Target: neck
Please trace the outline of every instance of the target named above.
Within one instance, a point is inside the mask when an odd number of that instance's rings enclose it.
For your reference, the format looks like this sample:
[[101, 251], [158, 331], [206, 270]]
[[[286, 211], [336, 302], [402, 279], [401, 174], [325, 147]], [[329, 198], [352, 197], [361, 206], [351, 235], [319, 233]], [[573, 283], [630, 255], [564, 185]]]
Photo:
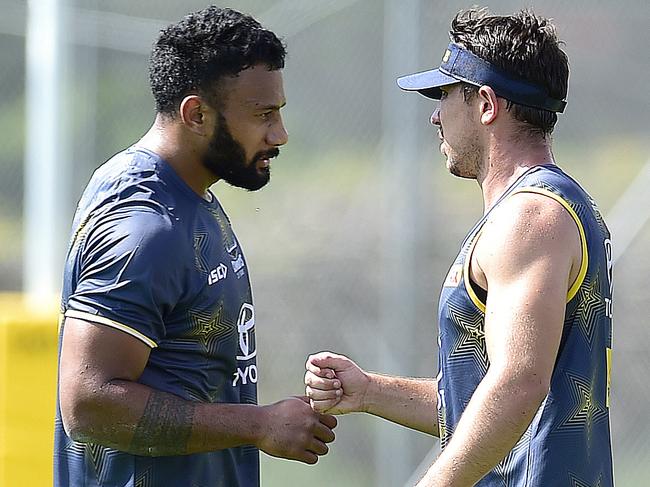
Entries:
[[138, 142], [137, 145], [156, 153], [169, 164], [184, 182], [201, 197], [208, 198], [207, 189], [219, 179], [204, 166], [200, 157], [201, 153], [192, 142], [189, 135], [184, 132], [182, 127], [172, 119], [157, 114], [156, 118], [152, 126]]
[[534, 140], [522, 139], [515, 142], [511, 140], [504, 142], [500, 142], [493, 136], [485, 156], [482, 161], [482, 170], [477, 179], [483, 194], [485, 212], [489, 211], [496, 202], [508, 188], [512, 184], [525, 172], [532, 167], [545, 164], [555, 164], [551, 148], [550, 137]]

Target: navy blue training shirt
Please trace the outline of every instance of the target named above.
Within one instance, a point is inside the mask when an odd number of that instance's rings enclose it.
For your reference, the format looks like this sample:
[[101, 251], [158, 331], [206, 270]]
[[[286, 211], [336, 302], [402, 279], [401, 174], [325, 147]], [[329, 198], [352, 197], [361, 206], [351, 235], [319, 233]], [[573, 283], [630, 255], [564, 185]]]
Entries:
[[[150, 358], [138, 382], [158, 390], [174, 394], [186, 400], [208, 403], [257, 403], [255, 316], [247, 266], [229, 221], [215, 196], [209, 192], [210, 201], [200, 197], [156, 154], [134, 146], [116, 155], [96, 171], [83, 194], [77, 208], [64, 273], [62, 311], [65, 317], [73, 317], [119, 330], [151, 347]], [[259, 452], [254, 446], [247, 446], [206, 453], [168, 457], [137, 456], [98, 445], [73, 442], [64, 432], [58, 400], [55, 429], [54, 486], [60, 487], [257, 487], [259, 483]]]

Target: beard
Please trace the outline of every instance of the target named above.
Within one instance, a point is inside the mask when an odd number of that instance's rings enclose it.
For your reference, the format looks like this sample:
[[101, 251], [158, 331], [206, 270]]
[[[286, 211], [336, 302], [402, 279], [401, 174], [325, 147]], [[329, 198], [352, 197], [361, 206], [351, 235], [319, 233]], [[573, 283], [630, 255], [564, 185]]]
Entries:
[[270, 179], [270, 167], [258, 168], [256, 163], [263, 159], [270, 159], [279, 155], [279, 149], [275, 148], [267, 151], [259, 151], [248, 161], [243, 146], [235, 140], [229, 130], [224, 116], [219, 113], [218, 122], [207, 150], [203, 157], [203, 165], [220, 179], [224, 180], [231, 185], [252, 191], [258, 190], [268, 183]]

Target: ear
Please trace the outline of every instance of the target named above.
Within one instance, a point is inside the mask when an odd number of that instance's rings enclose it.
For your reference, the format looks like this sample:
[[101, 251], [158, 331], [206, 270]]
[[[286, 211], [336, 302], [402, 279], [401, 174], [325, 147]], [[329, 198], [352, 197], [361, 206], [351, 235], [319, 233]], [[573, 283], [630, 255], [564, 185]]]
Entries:
[[181, 102], [179, 112], [181, 121], [186, 128], [197, 135], [204, 136], [211, 133], [209, 125], [210, 111], [209, 107], [201, 97], [197, 95], [187, 95]]
[[480, 112], [480, 120], [483, 125], [488, 125], [492, 123], [496, 120], [499, 110], [499, 105], [497, 96], [492, 88], [486, 85], [479, 87], [478, 93]]

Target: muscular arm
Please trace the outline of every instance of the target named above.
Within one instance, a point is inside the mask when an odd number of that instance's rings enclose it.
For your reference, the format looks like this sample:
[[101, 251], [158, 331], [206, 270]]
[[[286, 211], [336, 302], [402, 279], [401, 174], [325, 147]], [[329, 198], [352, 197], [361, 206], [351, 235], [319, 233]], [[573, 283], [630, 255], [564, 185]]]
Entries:
[[437, 388], [435, 379], [406, 378], [366, 372], [347, 357], [329, 352], [321, 352], [309, 357], [306, 365], [307, 371], [305, 376], [306, 392], [310, 399], [315, 410], [336, 414], [343, 414], [351, 412], [366, 412], [419, 431], [438, 436], [438, 429], [436, 407]]
[[[271, 406], [262, 406], [231, 404], [206, 404], [187, 401], [177, 396], [137, 383], [149, 357], [149, 347], [137, 339], [121, 331], [69, 317], [65, 323], [61, 357], [59, 394], [64, 427], [72, 439], [82, 442], [92, 442], [134, 454], [147, 456], [180, 455], [223, 449], [246, 444], [255, 445], [272, 455], [315, 463], [318, 455], [328, 452], [325, 442], [333, 440], [331, 429], [335, 424], [325, 416], [314, 417], [306, 403], [298, 399], [289, 399]], [[283, 425], [296, 436], [292, 439], [278, 433], [277, 425]]]
[[557, 202], [541, 195], [521, 194], [512, 197], [486, 225], [478, 243], [472, 264], [478, 274], [483, 274], [488, 286], [488, 299], [486, 305], [485, 332], [490, 368], [472, 397], [448, 445], [418, 486], [472, 486], [508, 454], [525, 431], [548, 391], [561, 336], [568, 288], [582, 257], [579, 237], [575, 222]]

